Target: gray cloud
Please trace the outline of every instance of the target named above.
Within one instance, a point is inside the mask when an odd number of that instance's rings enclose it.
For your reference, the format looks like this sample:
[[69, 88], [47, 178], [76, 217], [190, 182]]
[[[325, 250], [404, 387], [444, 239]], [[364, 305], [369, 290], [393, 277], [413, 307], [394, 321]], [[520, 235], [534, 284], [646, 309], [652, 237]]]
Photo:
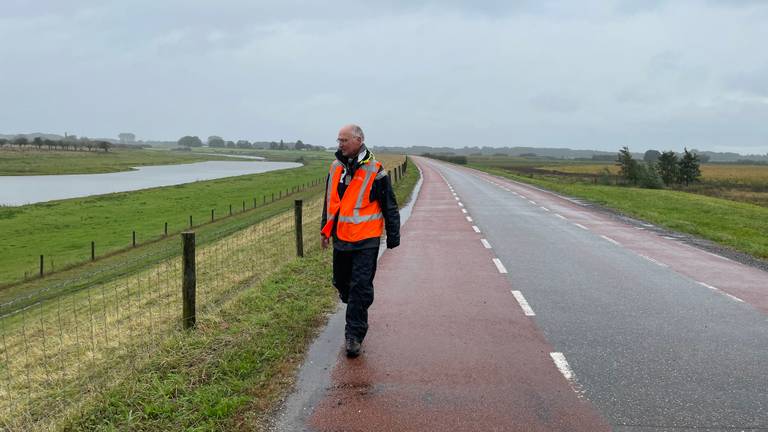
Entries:
[[372, 144], [396, 145], [427, 144], [462, 146], [480, 141], [502, 145], [540, 145], [611, 149], [623, 144], [678, 149], [685, 145], [713, 149], [746, 148], [767, 151], [768, 124], [765, 120], [768, 56], [756, 41], [768, 40], [768, 6], [761, 2], [701, 1], [498, 1], [336, 2], [332, 5], [306, 1], [188, 1], [6, 1], [0, 8], [0, 39], [13, 42], [0, 45], [4, 68], [0, 69], [0, 99], [15, 102], [0, 107], [0, 133], [46, 131], [110, 137], [128, 129], [145, 138], [175, 139], [187, 133], [252, 139], [299, 138], [311, 143], [332, 145], [337, 126], [353, 121], [363, 125]]

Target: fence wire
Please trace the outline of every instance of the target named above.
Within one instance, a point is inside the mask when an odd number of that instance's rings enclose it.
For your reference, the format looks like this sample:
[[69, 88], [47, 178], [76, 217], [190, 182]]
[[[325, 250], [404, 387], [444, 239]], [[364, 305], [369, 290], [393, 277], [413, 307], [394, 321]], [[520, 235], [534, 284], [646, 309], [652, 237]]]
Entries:
[[[0, 430], [48, 430], [62, 416], [77, 409], [93, 395], [108, 389], [110, 385], [128, 377], [156, 352], [163, 341], [182, 332], [182, 273], [181, 240], [177, 245], [156, 246], [146, 254], [122, 263], [125, 268], [102, 268], [74, 281], [66, 281], [0, 305]], [[196, 303], [198, 324], [216, 315], [222, 305], [241, 290], [259, 283], [296, 257], [296, 229], [293, 211], [287, 211], [259, 222], [248, 221], [216, 231], [206, 230], [198, 236], [196, 256]], [[319, 198], [304, 203], [302, 217], [304, 252], [320, 247], [318, 236], [310, 234], [319, 232], [323, 200]], [[392, 182], [399, 182], [407, 167], [407, 162], [390, 170]]]
[[[181, 257], [177, 255], [160, 261], [138, 272], [38, 301], [0, 317], [0, 430], [47, 429], [64, 411], [74, 409], [91, 395], [100, 391], [134, 371], [143, 359], [149, 359], [163, 340], [182, 330]], [[198, 321], [207, 314], [215, 314], [224, 303], [240, 290], [258, 283], [296, 257], [295, 223], [293, 211], [288, 211], [234, 232], [209, 232], [199, 238], [196, 256]], [[304, 205], [302, 224], [306, 233], [319, 230], [322, 200], [316, 199]], [[304, 235], [304, 251], [317, 247], [317, 237]]]

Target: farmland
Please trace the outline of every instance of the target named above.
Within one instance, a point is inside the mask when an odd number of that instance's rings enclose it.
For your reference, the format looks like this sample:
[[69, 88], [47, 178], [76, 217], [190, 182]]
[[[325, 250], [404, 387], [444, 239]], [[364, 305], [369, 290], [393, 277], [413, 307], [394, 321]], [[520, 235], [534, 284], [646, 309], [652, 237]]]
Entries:
[[199, 162], [209, 160], [232, 160], [228, 158], [185, 152], [178, 152], [142, 150], [113, 149], [108, 152], [98, 151], [41, 151], [29, 150], [21, 151], [6, 148], [0, 150], [0, 176], [15, 175], [89, 174], [127, 171], [137, 166], [175, 164]]

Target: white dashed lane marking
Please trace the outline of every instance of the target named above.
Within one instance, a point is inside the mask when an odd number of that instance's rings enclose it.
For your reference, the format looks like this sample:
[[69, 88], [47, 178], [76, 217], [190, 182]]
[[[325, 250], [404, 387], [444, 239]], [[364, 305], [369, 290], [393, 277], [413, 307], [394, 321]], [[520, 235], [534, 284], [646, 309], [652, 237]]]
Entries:
[[617, 241], [609, 237], [604, 235], [600, 235], [600, 237], [613, 244], [619, 246], [621, 246], [621, 244]]
[[491, 246], [489, 242], [485, 239], [482, 239], [480, 240], [484, 247], [488, 249], [491, 249]]
[[584, 230], [588, 230], [588, 228], [578, 223], [574, 223], [574, 225]]
[[565, 220], [567, 219], [563, 216], [559, 214], [556, 213], [553, 215], [561, 219]]
[[470, 216], [466, 216], [467, 221], [469, 222], [473, 222], [472, 218]]
[[498, 273], [506, 274], [507, 272], [506, 268], [504, 266], [498, 258], [493, 258], [493, 262], [497, 268], [497, 270], [500, 272]]
[[511, 292], [517, 301], [526, 316], [535, 316], [534, 312], [527, 301], [524, 297], [522, 293], [519, 291], [512, 290]]
[[472, 227], [473, 229], [476, 233], [480, 233], [481, 232], [479, 228], [477, 226], [473, 225]]

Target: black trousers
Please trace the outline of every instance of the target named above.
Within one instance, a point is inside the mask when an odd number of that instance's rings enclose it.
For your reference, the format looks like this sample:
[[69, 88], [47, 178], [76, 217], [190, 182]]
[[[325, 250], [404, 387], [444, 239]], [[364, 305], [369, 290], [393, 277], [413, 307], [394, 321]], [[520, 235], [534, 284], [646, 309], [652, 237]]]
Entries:
[[352, 251], [341, 251], [334, 249], [333, 254], [333, 283], [338, 291], [341, 301], [347, 304], [346, 311], [346, 317], [345, 336], [362, 342], [368, 330], [368, 310], [374, 299], [373, 280], [376, 272], [378, 248], [370, 248]]

